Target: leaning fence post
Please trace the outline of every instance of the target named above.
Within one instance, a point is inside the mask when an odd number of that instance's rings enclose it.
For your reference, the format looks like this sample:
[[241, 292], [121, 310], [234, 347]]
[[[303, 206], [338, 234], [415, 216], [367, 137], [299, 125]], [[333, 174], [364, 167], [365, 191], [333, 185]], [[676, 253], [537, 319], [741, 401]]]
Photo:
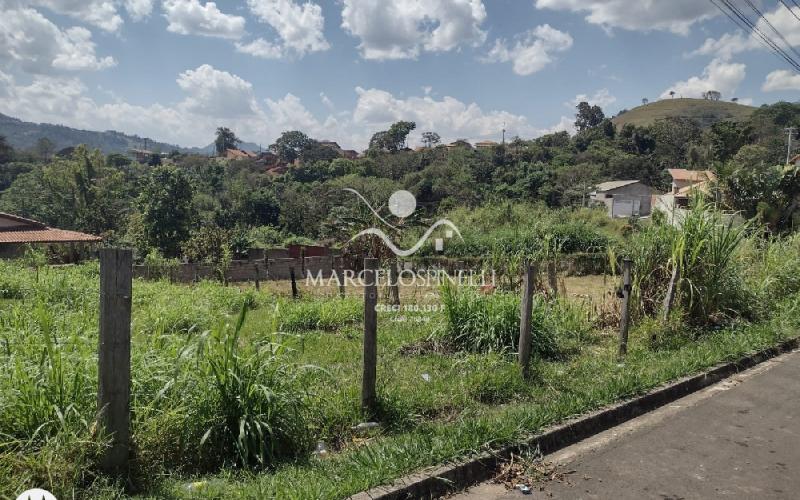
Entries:
[[668, 320], [673, 307], [681, 272], [680, 271], [680, 262], [676, 261], [674, 265], [667, 293], [665, 297], [663, 308], [663, 318], [665, 322]]
[[523, 293], [520, 308], [520, 331], [518, 344], [519, 346], [519, 362], [523, 377], [528, 377], [532, 343], [531, 332], [532, 303], [535, 275], [535, 267], [526, 262], [524, 267], [523, 284]]
[[110, 473], [119, 475], [127, 472], [130, 449], [130, 381], [132, 266], [132, 253], [131, 249], [103, 248], [100, 252], [100, 301], [99, 324], [98, 365], [98, 408], [99, 422], [105, 433], [111, 437], [111, 445], [105, 451], [101, 461], [102, 468]]
[[629, 325], [629, 301], [631, 289], [631, 270], [632, 260], [626, 257], [623, 261], [623, 276], [622, 299], [620, 323], [619, 356], [625, 356], [627, 352], [628, 333]]
[[377, 296], [378, 258], [364, 258], [364, 332], [363, 355], [362, 401], [362, 409], [366, 415], [373, 416], [377, 407], [376, 388], [377, 342]]

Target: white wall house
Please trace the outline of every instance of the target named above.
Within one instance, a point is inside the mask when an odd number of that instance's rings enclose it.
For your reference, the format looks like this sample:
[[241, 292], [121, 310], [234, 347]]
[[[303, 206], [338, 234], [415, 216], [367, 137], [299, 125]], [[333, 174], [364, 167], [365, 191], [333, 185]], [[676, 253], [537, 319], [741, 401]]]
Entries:
[[610, 217], [633, 217], [646, 216], [651, 213], [651, 201], [655, 190], [637, 180], [620, 180], [600, 183], [590, 195], [590, 199], [594, 205], [604, 204]]

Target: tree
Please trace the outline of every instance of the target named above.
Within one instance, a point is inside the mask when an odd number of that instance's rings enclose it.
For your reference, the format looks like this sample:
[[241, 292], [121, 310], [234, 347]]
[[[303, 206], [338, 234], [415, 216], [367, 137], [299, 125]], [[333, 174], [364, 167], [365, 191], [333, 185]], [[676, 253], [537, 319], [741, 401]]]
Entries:
[[605, 116], [601, 108], [596, 105], [590, 105], [587, 101], [582, 101], [576, 106], [577, 112], [576, 117], [575, 126], [579, 132], [600, 125], [605, 118]]
[[192, 208], [193, 189], [186, 175], [179, 169], [167, 166], [160, 166], [153, 169], [148, 176], [139, 198], [140, 209], [146, 237], [149, 245], [159, 249], [167, 257], [178, 256], [181, 245], [188, 237], [193, 213]]
[[150, 155], [148, 162], [149, 167], [150, 166], [157, 166], [161, 165], [162, 161], [161, 160], [161, 155], [157, 153], [154, 153]]
[[392, 124], [388, 130], [379, 132], [373, 135], [370, 141], [369, 150], [376, 151], [397, 152], [405, 147], [407, 138], [411, 131], [416, 128], [415, 122], [399, 121]]
[[284, 131], [274, 144], [270, 145], [269, 149], [278, 156], [280, 160], [287, 163], [291, 163], [301, 156], [301, 153], [312, 145], [312, 141], [315, 142], [302, 132], [296, 131]]
[[37, 141], [34, 149], [36, 153], [40, 160], [45, 161], [49, 160], [55, 152], [55, 145], [49, 138], [45, 137], [40, 137]]
[[236, 149], [241, 140], [237, 138], [233, 131], [226, 127], [218, 127], [216, 131], [215, 148], [218, 156], [224, 156], [227, 149]]
[[647, 105], [649, 103], [649, 99], [647, 98], [642, 98], [642, 101], [641, 101], [643, 105]]
[[5, 136], [0, 136], [0, 164], [4, 164], [10, 162], [13, 158], [13, 149], [7, 142]]
[[440, 143], [441, 139], [440, 135], [435, 132], [429, 131], [422, 134], [422, 140], [425, 147], [430, 148], [435, 146]]
[[669, 93], [670, 97], [673, 98], [674, 98], [674, 97], [676, 93], [676, 92], [671, 90]]
[[702, 95], [703, 99], [716, 101], [720, 100], [721, 96], [721, 93], [715, 90], [710, 90], [708, 91], [703, 93]]

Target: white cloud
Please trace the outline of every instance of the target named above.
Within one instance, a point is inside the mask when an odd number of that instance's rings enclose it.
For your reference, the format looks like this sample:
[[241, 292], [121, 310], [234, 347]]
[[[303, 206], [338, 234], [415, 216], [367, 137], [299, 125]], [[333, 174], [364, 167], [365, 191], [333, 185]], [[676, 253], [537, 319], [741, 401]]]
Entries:
[[711, 61], [704, 69], [702, 76], [694, 76], [685, 81], [677, 82], [663, 92], [660, 97], [667, 98], [670, 91], [675, 91], [677, 95], [684, 97], [699, 98], [704, 91], [713, 90], [720, 91], [725, 99], [734, 95], [736, 89], [745, 77], [746, 65], [739, 63], [730, 63], [718, 58]]
[[283, 49], [279, 46], [267, 41], [262, 38], [258, 38], [248, 43], [235, 42], [237, 52], [248, 54], [257, 57], [267, 59], [280, 59], [283, 55]]
[[245, 33], [245, 19], [240, 16], [226, 14], [220, 11], [214, 2], [209, 2], [202, 4], [197, 0], [164, 0], [163, 5], [165, 16], [169, 23], [167, 29], [171, 32], [186, 35], [197, 35], [233, 39], [239, 39]]
[[529, 75], [541, 70], [553, 60], [552, 52], [562, 52], [568, 50], [573, 45], [573, 39], [568, 33], [560, 31], [546, 24], [538, 26], [534, 29], [517, 36], [513, 45], [509, 45], [506, 40], [498, 39], [483, 61], [488, 62], [512, 62], [513, 71], [519, 75]]
[[328, 50], [329, 45], [324, 36], [324, 20], [321, 7], [314, 3], [308, 2], [301, 5], [291, 0], [246, 0], [251, 11], [260, 21], [269, 25], [276, 31], [280, 39], [283, 49], [301, 55], [311, 52]]
[[[55, 13], [68, 16], [88, 23], [107, 31], [115, 31], [124, 23], [117, 10], [116, 0], [32, 0], [27, 2], [21, 2], [21, 6], [26, 4], [34, 6], [44, 7]], [[8, 14], [4, 12], [4, 17]]]
[[147, 17], [151, 14], [153, 7], [153, 0], [125, 0], [125, 8], [129, 16], [136, 21], [141, 20]]
[[777, 70], [768, 74], [761, 88], [765, 92], [792, 90], [800, 91], [800, 74], [787, 70]]
[[570, 102], [564, 104], [574, 109], [580, 102], [586, 102], [592, 105], [597, 105], [604, 108], [612, 104], [617, 100], [615, 96], [611, 95], [608, 89], [605, 88], [597, 90], [591, 97], [587, 94], [579, 94]]
[[333, 110], [335, 107], [334, 103], [331, 100], [324, 92], [320, 92], [320, 99], [321, 101], [328, 109]]
[[182, 90], [186, 92], [188, 96], [180, 105], [182, 109], [192, 113], [222, 118], [229, 118], [253, 116], [258, 114], [257, 104], [253, 93], [252, 84], [237, 76], [227, 72], [218, 70], [207, 63], [193, 70], [188, 70], [181, 73], [176, 81]]
[[416, 58], [422, 50], [434, 52], [453, 50], [462, 46], [475, 46], [483, 43], [487, 34], [480, 28], [487, 15], [482, 0], [395, 0], [388, 2], [381, 0], [343, 0], [342, 27], [360, 40], [359, 48], [363, 58], [376, 60]]
[[[384, 90], [357, 88], [358, 100], [352, 114], [353, 126], [357, 129], [373, 132], [387, 128], [392, 123], [399, 120], [415, 121], [417, 126], [410, 138], [410, 143], [419, 142], [421, 133], [428, 130], [437, 131], [446, 142], [461, 138], [471, 140], [498, 139], [504, 127], [508, 136], [535, 137], [550, 131], [552, 129], [539, 129], [530, 124], [526, 117], [503, 111], [484, 111], [475, 103], [466, 104], [450, 96], [437, 100], [430, 96], [399, 98]], [[562, 122], [556, 126], [561, 128]]]
[[109, 56], [98, 58], [95, 53], [95, 46], [88, 29], [81, 27], [73, 27], [62, 30], [34, 9], [26, 8], [15, 10], [8, 10], [0, 18], [0, 59], [8, 64], [17, 65], [25, 72], [36, 74], [49, 73], [60, 70], [72, 71], [77, 70], [99, 70], [115, 65], [114, 59]]
[[[769, 50], [760, 39], [754, 33], [744, 34], [741, 30], [731, 33], [725, 33], [719, 39], [707, 38], [702, 46], [688, 54], [688, 56], [706, 55], [729, 60], [732, 56], [745, 51], [760, 49]], [[785, 43], [777, 37], [767, 23], [768, 22], [785, 37], [787, 43], [793, 47], [800, 47], [800, 23], [794, 16], [800, 17], [800, 7], [794, 7], [791, 12], [780, 3], [775, 10], [764, 14], [764, 19], [758, 19], [757, 28], [768, 36], [783, 49], [790, 52]]]
[[535, 6], [540, 9], [566, 10], [576, 13], [586, 13], [585, 21], [601, 26], [605, 29], [619, 28], [639, 31], [662, 30], [684, 35], [688, 33], [692, 24], [719, 15], [718, 10], [712, 3], [700, 0], [673, 0], [669, 1], [659, 0], [535, 0]]
[[245, 140], [269, 144], [284, 130], [302, 130], [315, 138], [335, 140], [347, 148], [365, 149], [372, 134], [401, 119], [416, 121], [417, 129], [411, 139], [412, 143], [419, 142], [421, 131], [435, 130], [447, 141], [463, 138], [473, 141], [484, 139], [498, 140], [504, 127], [508, 136], [535, 137], [549, 132], [572, 129], [571, 119], [564, 117], [551, 128], [536, 128], [524, 116], [498, 110], [484, 111], [475, 103], [464, 103], [452, 97], [434, 98], [429, 95], [403, 98], [397, 97], [384, 90], [356, 88], [357, 102], [354, 108], [318, 117], [309, 111], [298, 96], [289, 93], [281, 98], [255, 99], [252, 84], [236, 75], [216, 69], [208, 64], [181, 73], [175, 81], [186, 95], [176, 103], [155, 103], [145, 106], [129, 104], [113, 96], [111, 102], [104, 103], [97, 101], [77, 78], [37, 75], [30, 84], [17, 84], [13, 77], [0, 71], [0, 108], [5, 113], [30, 121], [60, 123], [75, 127], [98, 130], [114, 129], [185, 146], [206, 146], [212, 139], [217, 126], [228, 126]]

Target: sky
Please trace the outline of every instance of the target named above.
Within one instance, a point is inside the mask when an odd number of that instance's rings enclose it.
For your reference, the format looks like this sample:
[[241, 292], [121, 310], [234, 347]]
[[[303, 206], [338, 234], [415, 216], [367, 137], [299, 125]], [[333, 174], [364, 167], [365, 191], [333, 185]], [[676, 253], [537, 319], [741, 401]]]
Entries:
[[[417, 122], [409, 143], [416, 145], [422, 132], [434, 130], [445, 140], [500, 140], [504, 127], [507, 137], [531, 138], [559, 130], [572, 130], [576, 102], [584, 100], [600, 105], [608, 116], [641, 104], [643, 98], [698, 97], [706, 90], [718, 90], [724, 99], [755, 105], [800, 98], [800, 74], [704, 0], [221, 0], [0, 0], [0, 112], [28, 121], [55, 123], [93, 130], [117, 130], [187, 147], [209, 145], [218, 126], [229, 126], [243, 140], [268, 147], [282, 131], [300, 129], [316, 139], [335, 140], [344, 148], [365, 149], [371, 135], [399, 119]], [[792, 47], [800, 51], [800, 20], [779, 1], [755, 2]]]

